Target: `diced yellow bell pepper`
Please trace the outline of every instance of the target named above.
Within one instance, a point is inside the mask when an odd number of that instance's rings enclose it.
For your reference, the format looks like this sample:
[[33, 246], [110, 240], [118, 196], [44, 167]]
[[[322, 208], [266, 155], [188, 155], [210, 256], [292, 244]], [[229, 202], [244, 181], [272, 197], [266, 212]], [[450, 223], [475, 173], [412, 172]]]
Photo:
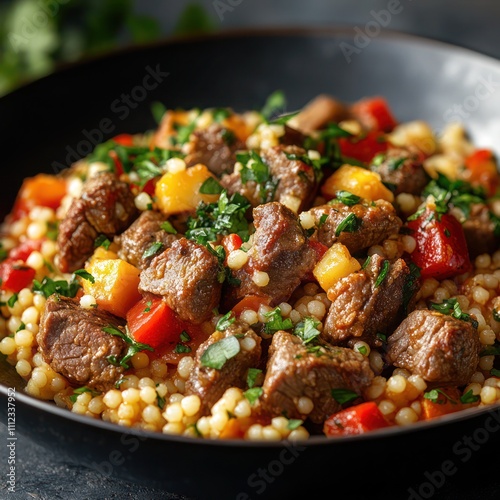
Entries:
[[335, 193], [340, 190], [344, 190], [366, 199], [374, 201], [379, 199], [383, 199], [390, 202], [394, 202], [394, 195], [382, 182], [379, 174], [361, 167], [344, 164], [327, 179], [322, 187], [322, 193], [324, 197], [331, 198], [335, 197]]
[[325, 253], [320, 261], [316, 265], [313, 270], [313, 274], [322, 288], [327, 291], [339, 280], [360, 269], [362, 267], [357, 260], [351, 256], [346, 246], [340, 243], [334, 243]]
[[110, 259], [102, 259], [96, 258], [91, 260], [86, 269], [94, 277], [94, 284], [89, 280], [82, 280], [82, 284], [85, 294], [93, 295], [99, 307], [120, 317], [124, 318], [128, 310], [137, 302], [141, 299], [141, 295], [138, 290], [140, 270], [123, 260], [114, 258]]
[[170, 215], [187, 211], [194, 211], [200, 202], [211, 203], [217, 201], [219, 195], [208, 195], [199, 193], [201, 185], [210, 177], [214, 177], [205, 165], [197, 164], [198, 165], [174, 172], [168, 172], [163, 175], [156, 184], [155, 193], [159, 209], [166, 215]]

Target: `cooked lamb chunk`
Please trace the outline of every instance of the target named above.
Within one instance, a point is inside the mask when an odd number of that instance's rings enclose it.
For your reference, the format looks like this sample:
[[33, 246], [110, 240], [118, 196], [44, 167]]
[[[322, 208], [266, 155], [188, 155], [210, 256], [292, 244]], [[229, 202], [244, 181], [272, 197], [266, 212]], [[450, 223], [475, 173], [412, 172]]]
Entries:
[[430, 180], [430, 178], [423, 167], [420, 153], [398, 148], [393, 148], [388, 150], [383, 159], [380, 163], [370, 165], [370, 169], [380, 175], [382, 181], [391, 187], [395, 195], [402, 193], [407, 193], [419, 196]]
[[119, 329], [124, 325], [124, 321], [101, 309], [87, 309], [81, 308], [77, 300], [54, 295], [48, 298], [41, 318], [37, 341], [44, 358], [51, 368], [68, 379], [70, 383], [76, 386], [86, 386], [102, 391], [110, 389], [123, 372], [124, 368], [120, 366], [115, 366], [108, 361], [109, 356], [114, 356], [118, 360], [127, 352], [127, 345], [120, 337], [112, 335], [103, 331], [104, 327], [112, 326]]
[[[342, 408], [332, 395], [332, 389], [346, 389], [356, 392], [361, 398], [365, 389], [371, 384], [374, 374], [366, 357], [348, 348], [334, 347], [325, 344], [316, 346], [312, 349], [298, 337], [284, 331], [278, 331], [273, 336], [269, 352], [270, 356], [267, 365], [267, 370], [263, 386], [263, 393], [260, 403], [263, 411], [273, 416], [285, 415], [289, 418], [308, 419], [315, 423], [321, 423], [330, 415]], [[307, 415], [300, 412], [296, 405], [301, 397], [309, 397], [315, 405], [312, 412]]]
[[168, 304], [178, 315], [182, 319], [197, 324], [201, 323], [211, 317], [213, 309], [219, 305], [221, 290], [221, 285], [218, 280], [219, 268], [218, 258], [205, 247], [185, 238], [181, 238], [173, 243], [170, 248], [155, 256], [148, 267], [141, 272], [139, 290], [163, 296]]
[[[194, 367], [186, 383], [186, 394], [197, 394], [202, 402], [202, 414], [209, 414], [211, 408], [223, 395], [226, 390], [231, 387], [245, 388], [248, 369], [255, 368], [259, 365], [261, 354], [261, 339], [245, 322], [235, 321], [224, 332], [216, 331], [197, 349]], [[203, 363], [201, 358], [210, 346], [227, 338], [236, 339], [240, 346], [240, 350], [235, 356], [228, 359], [220, 369], [207, 366]], [[253, 343], [253, 347], [249, 348]]]
[[134, 203], [134, 197], [127, 184], [118, 180], [114, 174], [107, 172], [98, 175], [85, 183], [81, 197], [73, 201], [60, 225], [57, 241], [58, 247], [58, 265], [61, 271], [70, 272], [82, 267], [87, 259], [92, 255], [94, 248], [94, 242], [98, 235], [102, 234], [109, 238], [112, 238], [126, 229], [137, 218], [138, 211]]
[[205, 165], [211, 172], [217, 176], [233, 172], [236, 159], [235, 153], [239, 150], [245, 149], [245, 144], [238, 139], [233, 132], [216, 123], [214, 123], [206, 129], [196, 131], [192, 134], [191, 139], [188, 145], [189, 151], [185, 159], [187, 165], [192, 166], [200, 163]]
[[[361, 251], [381, 242], [392, 234], [397, 233], [402, 225], [401, 219], [397, 216], [393, 205], [385, 200], [378, 200], [374, 202], [363, 200], [356, 204], [351, 206], [346, 205], [339, 200], [335, 199], [328, 204], [312, 208], [309, 212], [314, 217], [315, 225], [318, 229], [313, 237], [330, 248], [335, 242], [339, 242], [346, 246], [351, 254], [355, 254]], [[353, 225], [349, 225], [342, 230], [341, 224], [348, 218], [353, 221]]]
[[328, 296], [332, 303], [327, 315], [321, 337], [325, 341], [335, 345], [350, 340], [354, 341], [362, 340], [373, 346], [381, 346], [381, 341], [376, 334], [391, 332], [398, 322], [410, 295], [416, 290], [407, 288], [406, 284], [410, 282], [410, 270], [403, 259], [397, 259], [393, 264], [378, 255], [372, 255], [366, 268], [340, 279], [328, 292]]
[[460, 320], [448, 315], [433, 311], [424, 309], [413, 311], [399, 326], [388, 339], [387, 360], [396, 367], [403, 368], [422, 377], [428, 382], [436, 386], [441, 385], [461, 386], [468, 383], [476, 370], [479, 362], [480, 343], [477, 329], [469, 322]]
[[133, 222], [131, 226], [120, 235], [115, 237], [115, 241], [120, 247], [118, 252], [118, 256], [141, 270], [147, 268], [154, 256], [144, 257], [144, 253], [155, 243], [161, 243], [160, 249], [164, 250], [170, 247], [180, 236], [169, 233], [160, 227], [166, 220], [159, 212], [148, 210], [141, 213], [141, 215]]
[[350, 112], [349, 107], [342, 102], [328, 95], [320, 94], [304, 106], [300, 112], [289, 120], [288, 125], [301, 132], [308, 135], [325, 127], [328, 123], [333, 122], [337, 123], [349, 117]]
[[[470, 257], [474, 258], [482, 254], [486, 253], [490, 254], [496, 251], [500, 245], [500, 236], [496, 229], [496, 225], [490, 215], [490, 211], [487, 205], [479, 203], [470, 205], [470, 213], [463, 223], [463, 227]], [[461, 219], [462, 213], [457, 216]]]
[[260, 156], [264, 164], [268, 166], [270, 176], [276, 190], [266, 188], [262, 192], [262, 185], [250, 180], [243, 182], [241, 176], [241, 172], [236, 172], [222, 177], [221, 184], [227, 189], [230, 194], [237, 192], [246, 197], [254, 208], [263, 202], [278, 201], [293, 209], [297, 213], [309, 207], [317, 191], [316, 175], [313, 167], [303, 162], [300, 158], [307, 154], [305, 150], [296, 146], [277, 146], [262, 151]]
[[[233, 272], [234, 277], [242, 282], [240, 286], [230, 286], [224, 299], [229, 308], [246, 295], [258, 295], [270, 298], [270, 305], [274, 306], [288, 299], [300, 283], [302, 278], [311, 271], [317, 260], [316, 254], [309, 244], [306, 235], [295, 214], [285, 206], [277, 202], [259, 205], [253, 211], [255, 231], [252, 244], [247, 253], [248, 261], [242, 268]], [[257, 285], [253, 280], [257, 272], [267, 273], [269, 280], [268, 284], [264, 286]]]

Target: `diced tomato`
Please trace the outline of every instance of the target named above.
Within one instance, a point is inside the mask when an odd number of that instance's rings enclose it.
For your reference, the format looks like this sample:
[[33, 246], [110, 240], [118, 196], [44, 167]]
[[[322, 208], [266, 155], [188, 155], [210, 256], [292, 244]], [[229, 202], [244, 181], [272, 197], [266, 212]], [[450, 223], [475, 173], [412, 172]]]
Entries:
[[115, 167], [115, 172], [118, 177], [122, 175], [124, 171], [122, 163], [117, 154], [114, 150], [110, 150], [108, 154], [113, 160]]
[[461, 410], [464, 406], [460, 401], [461, 392], [455, 387], [449, 387], [447, 388], [440, 388], [436, 402], [431, 401], [430, 399], [421, 396], [419, 400], [421, 405], [422, 412], [421, 413], [421, 420], [428, 420]]
[[7, 256], [14, 261], [20, 260], [25, 261], [33, 251], [39, 251], [42, 245], [43, 240], [40, 239], [36, 240], [27, 240], [23, 242], [19, 245], [11, 250]]
[[352, 158], [362, 162], [368, 163], [378, 154], [384, 152], [388, 149], [388, 143], [385, 138], [383, 133], [376, 130], [368, 132], [366, 135], [359, 137], [351, 137], [347, 138], [343, 137], [339, 138], [339, 145], [342, 156], [346, 157], [346, 159]]
[[439, 215], [431, 210], [427, 210], [415, 220], [408, 222], [408, 227], [416, 241], [416, 247], [411, 256], [412, 261], [421, 269], [421, 278], [447, 279], [465, 273], [471, 269], [471, 263], [464, 233], [461, 223], [453, 216], [449, 214]]
[[121, 145], [126, 146], [128, 147], [133, 146], [133, 136], [130, 134], [120, 134], [111, 139], [115, 142]]
[[493, 196], [496, 192], [500, 182], [499, 174], [495, 157], [491, 150], [487, 149], [481, 149], [476, 151], [469, 156], [465, 158], [466, 171], [464, 173], [464, 178], [473, 185], [477, 186], [481, 186], [485, 189], [488, 196]]
[[233, 251], [236, 250], [240, 248], [243, 242], [240, 236], [234, 233], [233, 233], [223, 237], [221, 243], [225, 250], [226, 254], [226, 256]]
[[385, 132], [391, 132], [397, 123], [387, 101], [383, 97], [377, 96], [359, 100], [350, 107], [352, 112], [363, 124], [367, 124], [371, 128]]
[[247, 295], [236, 304], [232, 309], [234, 315], [238, 318], [244, 310], [255, 310], [257, 313], [261, 305], [269, 305], [270, 299], [269, 297], [253, 295]]
[[22, 289], [30, 286], [35, 276], [36, 272], [34, 269], [21, 263], [17, 260], [7, 259], [0, 264], [0, 278], [1, 282], [0, 289], [7, 290], [16, 293]]
[[375, 402], [370, 401], [356, 405], [340, 411], [328, 417], [324, 423], [323, 430], [324, 434], [330, 437], [355, 435], [387, 427], [390, 425], [386, 420]]

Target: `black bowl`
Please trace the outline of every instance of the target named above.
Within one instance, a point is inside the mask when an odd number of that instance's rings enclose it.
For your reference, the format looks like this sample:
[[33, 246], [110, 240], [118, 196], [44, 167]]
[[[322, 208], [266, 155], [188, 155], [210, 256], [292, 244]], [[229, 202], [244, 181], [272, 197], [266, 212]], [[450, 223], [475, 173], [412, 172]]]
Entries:
[[[40, 172], [57, 172], [91, 150], [96, 144], [121, 132], [140, 133], [155, 126], [149, 104], [159, 100], [169, 107], [231, 106], [238, 110], [260, 107], [271, 92], [281, 88], [288, 98], [287, 111], [299, 108], [318, 93], [327, 92], [349, 102], [370, 95], [385, 95], [399, 121], [426, 120], [438, 133], [448, 122], [462, 119], [475, 143], [500, 153], [500, 100], [495, 92], [500, 82], [500, 62], [471, 51], [396, 33], [387, 33], [361, 40], [351, 28], [316, 31], [242, 32], [192, 39], [177, 39], [146, 47], [126, 50], [69, 67], [19, 89], [0, 100], [0, 134], [5, 175], [0, 203], [3, 216], [7, 212], [24, 177]], [[473, 492], [499, 492], [500, 480], [494, 470], [494, 452], [500, 443], [498, 407], [469, 411], [433, 421], [342, 439], [313, 438], [298, 444], [196, 440], [130, 430], [80, 416], [25, 395], [18, 389], [16, 396], [16, 432], [100, 474], [154, 486], [170, 492], [201, 498], [295, 498], [305, 493], [312, 495], [326, 489], [331, 497], [348, 490], [351, 497], [429, 498], [436, 493], [455, 499]], [[0, 386], [2, 422], [7, 422], [8, 387], [16, 383], [3, 376]]]

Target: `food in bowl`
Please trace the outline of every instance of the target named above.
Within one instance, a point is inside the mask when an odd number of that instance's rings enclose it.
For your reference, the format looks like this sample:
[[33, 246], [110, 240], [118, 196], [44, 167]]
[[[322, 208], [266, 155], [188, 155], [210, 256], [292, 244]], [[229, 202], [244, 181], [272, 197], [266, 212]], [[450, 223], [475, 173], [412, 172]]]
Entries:
[[276, 114], [284, 96], [276, 91], [261, 110], [237, 112], [229, 108], [163, 110], [158, 129], [135, 135], [122, 134], [98, 146], [92, 154], [56, 175], [39, 174], [25, 180], [1, 230], [0, 351], [26, 383], [25, 392], [83, 415], [149, 431], [211, 439], [294, 440], [320, 434], [331, 438], [409, 425], [473, 407], [496, 404], [500, 399], [500, 372], [495, 362], [500, 350], [500, 231], [499, 177], [494, 153], [471, 143], [462, 124], [450, 124], [438, 135], [423, 121], [398, 123], [384, 97], [365, 97], [350, 105], [325, 94], [316, 97], [296, 113]]

